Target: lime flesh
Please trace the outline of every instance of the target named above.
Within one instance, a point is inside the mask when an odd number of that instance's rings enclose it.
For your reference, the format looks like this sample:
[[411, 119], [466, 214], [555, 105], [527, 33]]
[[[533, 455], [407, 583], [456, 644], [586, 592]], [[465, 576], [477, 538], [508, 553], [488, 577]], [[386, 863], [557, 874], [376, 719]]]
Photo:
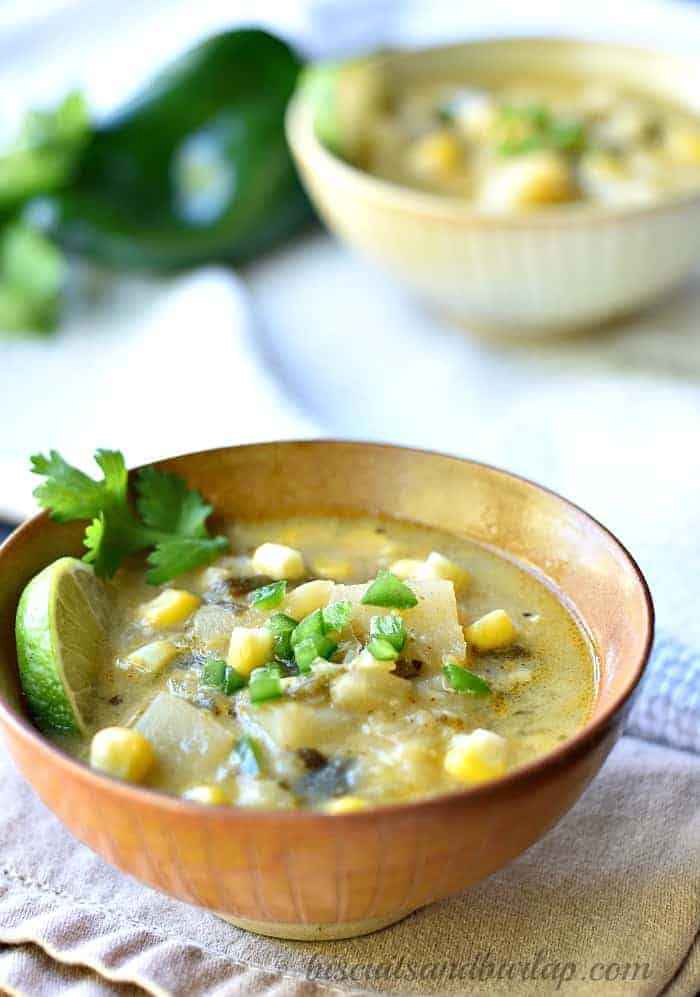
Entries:
[[108, 598], [104, 584], [84, 562], [65, 556], [50, 564], [30, 581], [22, 593], [17, 611], [16, 626], [17, 652], [21, 684], [33, 718], [45, 733], [73, 734], [84, 733], [98, 664], [105, 646]]

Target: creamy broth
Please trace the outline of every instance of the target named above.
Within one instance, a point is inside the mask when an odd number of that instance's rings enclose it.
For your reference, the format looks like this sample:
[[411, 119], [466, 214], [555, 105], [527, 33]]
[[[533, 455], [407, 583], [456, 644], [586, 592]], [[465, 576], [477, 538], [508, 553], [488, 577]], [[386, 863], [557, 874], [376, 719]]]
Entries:
[[489, 91], [450, 80], [407, 86], [398, 93], [387, 93], [367, 115], [355, 162], [378, 177], [422, 190], [467, 198], [485, 212], [511, 212], [561, 203], [635, 204], [652, 201], [665, 194], [700, 188], [700, 119], [682, 107], [600, 81], [532, 80], [511, 82]]
[[[230, 531], [233, 553], [158, 590], [146, 584], [140, 562], [121, 569], [108, 585], [113, 608], [109, 637], [83, 737], [62, 740], [68, 751], [89, 762], [92, 736], [103, 728], [118, 726], [139, 730], [152, 744], [158, 762], [144, 782], [161, 790], [202, 800], [260, 807], [309, 807], [339, 811], [453, 791], [532, 760], [572, 735], [588, 718], [595, 690], [595, 659], [584, 633], [566, 607], [540, 580], [505, 558], [469, 541], [411, 524], [373, 519], [295, 518], [282, 521], [238, 522]], [[337, 645], [327, 660], [318, 657], [306, 673], [282, 675], [283, 694], [264, 702], [252, 703], [252, 684], [228, 693], [205, 679], [207, 662], [238, 662], [232, 640], [233, 628], [252, 628], [259, 634], [273, 614], [312, 608], [345, 601], [380, 570], [392, 567], [419, 596], [417, 608], [391, 611], [403, 619], [408, 638], [397, 661], [377, 662], [363, 649], [368, 640], [358, 617], [388, 613], [388, 609], [353, 605], [353, 618], [332, 638]], [[250, 607], [251, 590], [271, 582], [250, 555], [269, 542], [302, 554], [303, 576], [289, 582], [284, 600], [271, 610]], [[489, 732], [503, 751], [493, 770], [450, 768], [448, 756], [474, 730]], [[495, 610], [503, 610], [513, 625], [512, 637], [496, 650], [481, 650], [463, 638], [464, 628]], [[196, 597], [181, 620], [157, 619], [149, 609], [160, 591], [174, 589]], [[488, 683], [489, 693], [474, 695], [450, 688], [443, 667], [448, 658]], [[433, 578], [411, 580], [411, 573], [421, 573], [431, 550], [441, 555]], [[328, 583], [305, 589], [309, 579], [328, 579]], [[457, 570], [456, 583], [439, 576]]]

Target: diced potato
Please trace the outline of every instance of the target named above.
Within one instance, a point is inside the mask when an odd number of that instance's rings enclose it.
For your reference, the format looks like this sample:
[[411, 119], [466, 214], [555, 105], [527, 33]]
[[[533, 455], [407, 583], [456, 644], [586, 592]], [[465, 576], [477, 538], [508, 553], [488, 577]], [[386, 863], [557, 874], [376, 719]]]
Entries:
[[248, 677], [253, 670], [267, 663], [272, 657], [274, 642], [274, 637], [270, 630], [264, 627], [258, 628], [234, 627], [231, 634], [227, 659], [229, 665], [244, 677]]
[[451, 737], [450, 746], [444, 758], [444, 769], [456, 779], [468, 783], [478, 783], [496, 778], [506, 772], [508, 760], [508, 743], [506, 739], [490, 731], [479, 728], [468, 734], [458, 734]]
[[486, 614], [471, 624], [465, 631], [465, 635], [471, 646], [482, 652], [499, 649], [507, 646], [514, 641], [517, 631], [509, 615], [502, 608]]
[[[407, 630], [407, 639], [401, 656], [406, 659], [417, 658], [426, 664], [422, 674], [441, 671], [443, 657], [448, 656], [459, 662], [465, 661], [466, 651], [464, 636], [457, 617], [457, 608], [453, 582], [445, 580], [430, 581], [411, 581], [409, 586], [418, 597], [418, 605], [412, 609], [400, 611]], [[396, 611], [378, 607], [361, 605], [360, 601], [367, 589], [367, 584], [353, 585], [336, 585], [331, 596], [331, 601], [349, 600], [353, 605], [352, 629], [362, 644], [367, 642], [371, 616]]]
[[429, 133], [415, 140], [408, 153], [411, 166], [419, 175], [427, 177], [448, 177], [457, 172], [464, 161], [464, 154], [459, 141], [448, 129], [441, 129]]
[[353, 570], [353, 566], [351, 562], [347, 560], [337, 559], [325, 556], [317, 556], [313, 562], [313, 569], [314, 573], [325, 578], [337, 581], [341, 581], [351, 577]]
[[489, 175], [481, 192], [480, 205], [488, 210], [500, 212], [532, 207], [570, 200], [576, 193], [573, 173], [565, 159], [555, 153], [545, 151], [531, 153], [497, 169]]
[[282, 606], [283, 612], [296, 620], [300, 620], [314, 611], [327, 605], [333, 586], [332, 580], [317, 579], [298, 586], [287, 595]]
[[665, 141], [666, 149], [671, 159], [679, 163], [687, 165], [700, 165], [700, 128], [690, 126], [686, 124], [679, 124], [668, 129]]
[[222, 582], [232, 579], [244, 579], [255, 575], [252, 558], [242, 555], [222, 558], [215, 564], [204, 569], [199, 576], [199, 582], [203, 590], [211, 589]]
[[229, 805], [231, 801], [228, 796], [222, 788], [215, 784], [204, 784], [193, 786], [182, 794], [184, 799], [206, 805]]
[[317, 746], [336, 737], [341, 736], [347, 721], [340, 717], [330, 708], [293, 701], [278, 700], [255, 708], [254, 719], [284, 751], [290, 751], [309, 746]]
[[257, 779], [241, 779], [238, 796], [236, 802], [238, 806], [244, 806], [259, 809], [291, 809], [296, 807], [296, 802], [291, 793], [283, 788], [275, 780], [255, 778]]
[[121, 727], [108, 727], [97, 732], [92, 739], [90, 754], [90, 763], [93, 768], [115, 777], [134, 782], [141, 782], [154, 767], [156, 759], [152, 745], [147, 738], [137, 731]]
[[198, 596], [186, 591], [170, 588], [165, 590], [152, 600], [140, 607], [140, 616], [142, 621], [153, 628], [160, 629], [172, 626], [185, 620], [202, 603]]
[[155, 697], [136, 723], [134, 729], [149, 740], [154, 750], [163, 782], [172, 786], [180, 787], [180, 791], [207, 781], [234, 746], [234, 734], [208, 714], [173, 694], [162, 692]]
[[203, 648], [221, 653], [225, 652], [228, 646], [232, 630], [236, 621], [236, 614], [234, 610], [226, 606], [210, 605], [203, 605], [196, 612], [192, 621], [192, 634], [195, 639]]
[[408, 699], [412, 691], [410, 682], [381, 670], [364, 668], [349, 671], [338, 678], [331, 684], [330, 690], [332, 703], [338, 709], [352, 712], [365, 713], [370, 710], [390, 707]]
[[130, 667], [138, 671], [155, 675], [166, 667], [179, 654], [178, 649], [172, 642], [165, 640], [157, 640], [149, 643], [135, 650], [128, 655], [125, 660]]
[[294, 580], [301, 578], [306, 574], [306, 570], [302, 554], [296, 549], [275, 543], [264, 543], [255, 550], [252, 560], [253, 567], [257, 573], [267, 576], [275, 580], [287, 579]]
[[405, 558], [394, 562], [390, 567], [390, 571], [402, 580], [411, 579], [415, 579], [421, 577], [420, 573], [424, 566], [424, 562], [416, 559]]
[[471, 582], [471, 575], [466, 569], [436, 551], [432, 551], [420, 567], [418, 575], [414, 576], [421, 579], [448, 580], [453, 582], [456, 590], [465, 590]]
[[346, 795], [328, 801], [323, 808], [326, 813], [331, 814], [342, 814], [354, 812], [367, 809], [368, 805], [367, 801], [357, 796]]

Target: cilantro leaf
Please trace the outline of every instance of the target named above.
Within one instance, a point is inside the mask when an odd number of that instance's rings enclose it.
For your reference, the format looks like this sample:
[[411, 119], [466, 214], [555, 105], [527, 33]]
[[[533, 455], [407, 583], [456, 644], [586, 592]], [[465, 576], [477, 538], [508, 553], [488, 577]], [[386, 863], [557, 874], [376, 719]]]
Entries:
[[206, 519], [212, 511], [212, 507], [206, 503], [198, 491], [188, 489], [185, 481], [174, 474], [160, 471], [152, 467], [147, 467], [140, 471], [136, 479], [137, 505], [140, 516], [147, 525], [155, 529], [170, 533], [176, 533], [191, 537], [207, 537]]
[[32, 472], [45, 476], [46, 480], [33, 491], [41, 505], [49, 510], [52, 517], [61, 521], [88, 519], [84, 542], [87, 549], [84, 559], [93, 565], [98, 576], [112, 576], [124, 559], [137, 551], [153, 548], [147, 560], [151, 566], [146, 576], [148, 583], [159, 584], [210, 561], [230, 545], [224, 536], [210, 537], [205, 522], [212, 509], [197, 490], [188, 489], [186, 483], [176, 475], [145, 468], [136, 476], [137, 510], [132, 509], [128, 496], [128, 474], [123, 456], [120, 451], [98, 450], [94, 457], [104, 476], [99, 482], [68, 463], [54, 450], [46, 457], [40, 453], [32, 457]]
[[97, 482], [81, 471], [67, 463], [57, 451], [51, 450], [48, 457], [41, 454], [31, 456], [32, 472], [47, 477], [46, 481], [34, 489], [33, 494], [41, 506], [50, 510], [51, 518], [63, 522], [79, 519], [92, 519], [98, 517], [103, 505], [105, 496], [105, 482]]
[[146, 579], [150, 584], [158, 585], [196, 567], [209, 562], [229, 547], [229, 541], [223, 536], [202, 538], [180, 537], [176, 536], [159, 541], [147, 558], [151, 568], [146, 575]]

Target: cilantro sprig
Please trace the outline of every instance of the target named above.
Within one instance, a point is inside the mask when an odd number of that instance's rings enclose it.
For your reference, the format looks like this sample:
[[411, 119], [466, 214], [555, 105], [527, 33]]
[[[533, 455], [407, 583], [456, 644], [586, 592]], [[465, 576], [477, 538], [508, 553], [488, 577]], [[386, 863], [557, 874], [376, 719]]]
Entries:
[[148, 467], [139, 471], [135, 478], [135, 510], [129, 500], [127, 468], [121, 451], [98, 449], [93, 457], [103, 474], [102, 480], [96, 480], [68, 463], [58, 452], [51, 450], [48, 457], [41, 454], [31, 456], [32, 471], [47, 479], [34, 490], [35, 497], [56, 521], [90, 520], [83, 542], [88, 550], [83, 559], [93, 564], [96, 574], [111, 577], [125, 558], [139, 551], [152, 548], [147, 559], [150, 567], [146, 574], [147, 581], [154, 585], [168, 581], [182, 573], [209, 562], [230, 546], [225, 536], [210, 536], [205, 523], [213, 509], [197, 490], [189, 489], [184, 481], [176, 475]]

